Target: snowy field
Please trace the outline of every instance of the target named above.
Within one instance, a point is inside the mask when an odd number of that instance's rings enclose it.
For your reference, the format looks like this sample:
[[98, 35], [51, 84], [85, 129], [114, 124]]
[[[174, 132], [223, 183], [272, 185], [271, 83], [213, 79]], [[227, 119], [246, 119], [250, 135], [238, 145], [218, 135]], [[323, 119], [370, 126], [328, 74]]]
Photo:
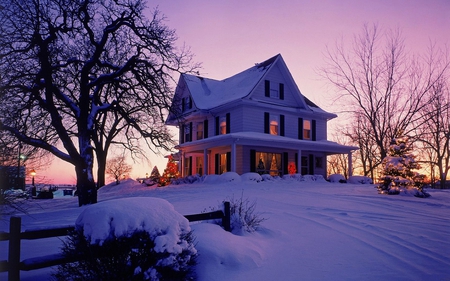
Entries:
[[[212, 177], [203, 183], [176, 185], [165, 187], [148, 187], [131, 180], [115, 185], [108, 185], [99, 190], [99, 201], [128, 197], [155, 197], [168, 200], [182, 215], [199, 213], [218, 207], [223, 200], [243, 197], [256, 202], [256, 209], [266, 220], [256, 232], [237, 235], [226, 232], [218, 226], [210, 223], [190, 223], [196, 239], [199, 256], [196, 270], [199, 281], [228, 280], [450, 280], [450, 190], [428, 190], [432, 197], [424, 199], [406, 195], [389, 196], [377, 194], [377, 190], [371, 185], [285, 180], [255, 182], [235, 178], [234, 182], [226, 182], [229, 178]], [[78, 207], [77, 197], [57, 196], [51, 200], [31, 200], [27, 206], [30, 215], [22, 217], [23, 229], [73, 225], [79, 214], [87, 207]], [[21, 259], [33, 257], [57, 252], [61, 244], [60, 237], [22, 242]], [[23, 280], [49, 280], [52, 268], [20, 273]], [[0, 260], [7, 259], [7, 243], [0, 242]], [[7, 231], [9, 226], [4, 220], [8, 218], [3, 215], [0, 230]], [[0, 273], [0, 280], [7, 280], [6, 273]]]

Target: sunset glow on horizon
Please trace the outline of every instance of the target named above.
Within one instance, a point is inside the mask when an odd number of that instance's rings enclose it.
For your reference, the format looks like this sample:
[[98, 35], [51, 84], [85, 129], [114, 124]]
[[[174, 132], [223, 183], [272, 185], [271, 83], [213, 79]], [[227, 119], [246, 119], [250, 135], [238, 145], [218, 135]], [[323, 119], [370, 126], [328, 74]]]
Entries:
[[[166, 16], [166, 26], [175, 30], [178, 37], [178, 46], [185, 44], [191, 48], [195, 62], [202, 63], [201, 75], [207, 77], [221, 80], [246, 69], [275, 55], [281, 53], [302, 94], [325, 110], [339, 114], [340, 109], [333, 107], [334, 92], [318, 73], [324, 62], [326, 47], [333, 48], [336, 41], [342, 39], [350, 47], [354, 36], [360, 33], [364, 24], [376, 24], [383, 29], [399, 29], [405, 39], [406, 48], [412, 54], [424, 54], [432, 42], [441, 47], [450, 44], [450, 1], [443, 0], [425, 1], [416, 0], [370, 1], [346, 0], [336, 1], [332, 0], [320, 1], [295, 0], [277, 1], [218, 1], [196, 0], [190, 1], [148, 1], [149, 13], [157, 6], [161, 13]], [[38, 171], [38, 178], [56, 184], [76, 184], [74, 166], [55, 158], [47, 171]], [[167, 162], [162, 151], [160, 157], [148, 152], [150, 163], [133, 164], [132, 160], [127, 161], [133, 166], [132, 178], [143, 177], [156, 165], [162, 174]]]

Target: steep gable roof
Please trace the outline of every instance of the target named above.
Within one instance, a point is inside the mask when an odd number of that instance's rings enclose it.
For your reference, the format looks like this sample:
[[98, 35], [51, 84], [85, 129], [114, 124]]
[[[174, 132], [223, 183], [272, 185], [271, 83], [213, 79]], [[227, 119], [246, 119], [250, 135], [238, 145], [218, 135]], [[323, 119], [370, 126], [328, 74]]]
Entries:
[[250, 94], [254, 88], [280, 55], [277, 55], [244, 71], [223, 80], [216, 80], [188, 74], [183, 74], [182, 76], [186, 83], [195, 104], [198, 109], [210, 109], [244, 97]]

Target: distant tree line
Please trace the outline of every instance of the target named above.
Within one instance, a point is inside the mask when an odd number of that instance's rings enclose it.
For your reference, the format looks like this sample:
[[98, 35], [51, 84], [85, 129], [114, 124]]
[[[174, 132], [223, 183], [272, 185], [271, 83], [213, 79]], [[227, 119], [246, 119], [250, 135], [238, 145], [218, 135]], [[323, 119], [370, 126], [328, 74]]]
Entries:
[[[348, 114], [352, 122], [344, 128], [342, 137], [346, 137], [348, 144], [356, 145], [360, 148], [355, 154], [353, 168], [376, 180], [383, 160], [387, 155], [392, 140], [405, 134], [415, 146], [414, 150], [433, 181], [439, 180], [443, 189], [450, 167], [450, 62], [448, 49], [442, 49], [432, 43], [426, 52], [414, 55], [407, 50], [400, 31], [396, 30], [381, 31], [377, 25], [365, 25], [361, 34], [354, 37], [353, 44], [349, 48], [341, 42], [327, 49], [327, 63], [321, 72], [324, 76], [335, 88], [341, 101], [345, 102], [342, 106], [343, 114]], [[335, 155], [330, 158], [330, 166], [333, 171], [344, 170], [341, 163], [347, 163]]]

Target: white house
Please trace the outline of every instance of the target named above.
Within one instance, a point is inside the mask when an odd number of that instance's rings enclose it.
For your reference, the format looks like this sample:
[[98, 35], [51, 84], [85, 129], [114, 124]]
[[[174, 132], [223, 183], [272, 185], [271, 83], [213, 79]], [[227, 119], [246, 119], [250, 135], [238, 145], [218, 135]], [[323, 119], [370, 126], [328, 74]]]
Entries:
[[239, 174], [250, 172], [264, 173], [281, 176], [288, 173], [288, 165], [294, 163], [298, 174], [319, 174], [326, 176], [327, 154], [349, 154], [349, 166], [351, 171], [351, 151], [359, 148], [339, 144], [327, 140], [327, 122], [338, 115], [326, 112], [302, 95], [280, 54], [271, 58], [231, 77], [221, 81], [187, 74], [181, 74], [175, 93], [172, 105], [173, 111], [166, 120], [166, 125], [178, 126], [180, 139], [178, 147], [181, 172], [183, 176], [195, 174], [219, 174], [229, 171], [233, 171]]

